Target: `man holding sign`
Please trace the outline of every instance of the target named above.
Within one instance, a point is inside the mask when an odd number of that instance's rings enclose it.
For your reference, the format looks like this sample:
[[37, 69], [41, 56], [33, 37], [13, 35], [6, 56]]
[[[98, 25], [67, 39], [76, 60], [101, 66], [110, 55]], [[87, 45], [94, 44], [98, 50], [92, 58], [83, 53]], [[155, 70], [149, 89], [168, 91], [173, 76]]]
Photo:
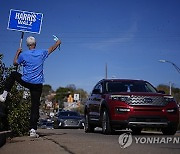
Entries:
[[23, 53], [21, 48], [18, 49], [15, 55], [13, 63], [15, 66], [22, 65], [23, 67], [23, 74], [21, 74], [17, 72], [12, 72], [7, 80], [5, 84], [5, 88], [4, 92], [0, 96], [0, 102], [5, 102], [7, 96], [15, 82], [16, 81], [22, 85], [30, 90], [31, 98], [31, 105], [30, 124], [30, 136], [33, 137], [38, 137], [38, 134], [36, 134], [37, 126], [37, 124], [39, 117], [40, 95], [41, 96], [44, 79], [43, 70], [43, 65], [45, 60], [52, 52], [56, 50], [56, 48], [60, 46], [61, 42], [56, 36], [54, 36], [55, 44], [50, 47], [49, 49], [45, 50], [39, 49], [35, 49], [36, 47], [36, 41], [34, 37], [31, 36], [27, 38], [26, 42], [29, 49], [30, 50], [23, 51]]

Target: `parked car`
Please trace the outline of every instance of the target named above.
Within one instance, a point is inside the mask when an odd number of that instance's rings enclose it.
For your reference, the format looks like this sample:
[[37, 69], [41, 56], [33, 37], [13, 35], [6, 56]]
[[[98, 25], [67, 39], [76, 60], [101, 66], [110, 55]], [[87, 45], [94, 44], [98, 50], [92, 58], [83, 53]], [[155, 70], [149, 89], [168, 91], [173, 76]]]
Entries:
[[51, 119], [40, 119], [38, 123], [38, 127], [42, 129], [52, 129], [55, 127], [53, 127], [54, 125], [54, 121]]
[[143, 128], [160, 128], [165, 135], [175, 135], [179, 121], [179, 112], [177, 104], [172, 96], [166, 94], [162, 91], [157, 91], [149, 82], [141, 80], [112, 79], [103, 79], [96, 84], [88, 100], [85, 105], [85, 132], [93, 132], [95, 127], [102, 127], [102, 132], [105, 134], [111, 134], [114, 130], [121, 129], [130, 128], [134, 134], [139, 134]]
[[47, 119], [39, 119], [38, 126], [40, 128], [45, 129], [46, 127]]
[[55, 129], [60, 128], [84, 128], [84, 119], [78, 112], [72, 111], [60, 111], [57, 116], [57, 117], [54, 121], [54, 128], [57, 128]]
[[54, 122], [52, 121], [47, 121], [46, 125], [46, 129], [54, 129]]

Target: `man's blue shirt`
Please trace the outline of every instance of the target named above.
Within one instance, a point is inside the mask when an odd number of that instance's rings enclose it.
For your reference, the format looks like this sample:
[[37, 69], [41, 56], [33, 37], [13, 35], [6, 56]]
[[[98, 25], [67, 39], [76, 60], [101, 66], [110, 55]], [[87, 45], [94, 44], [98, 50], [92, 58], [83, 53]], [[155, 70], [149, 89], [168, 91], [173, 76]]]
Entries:
[[18, 63], [19, 64], [23, 66], [23, 71], [22, 80], [29, 83], [36, 84], [42, 84], [44, 82], [43, 65], [43, 64], [45, 60], [48, 56], [48, 50], [40, 50], [32, 49], [34, 50], [29, 50], [21, 52], [21, 54], [19, 56], [17, 61]]

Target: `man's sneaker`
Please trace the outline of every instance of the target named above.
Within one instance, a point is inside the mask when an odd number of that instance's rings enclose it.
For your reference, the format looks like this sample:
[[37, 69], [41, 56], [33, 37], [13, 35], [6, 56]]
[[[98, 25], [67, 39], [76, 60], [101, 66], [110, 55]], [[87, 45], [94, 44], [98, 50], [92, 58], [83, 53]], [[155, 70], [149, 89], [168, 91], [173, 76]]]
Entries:
[[6, 100], [5, 96], [4, 98], [2, 94], [1, 93], [0, 98], [0, 102], [5, 102]]
[[39, 136], [34, 129], [31, 129], [30, 132], [30, 137], [38, 138]]

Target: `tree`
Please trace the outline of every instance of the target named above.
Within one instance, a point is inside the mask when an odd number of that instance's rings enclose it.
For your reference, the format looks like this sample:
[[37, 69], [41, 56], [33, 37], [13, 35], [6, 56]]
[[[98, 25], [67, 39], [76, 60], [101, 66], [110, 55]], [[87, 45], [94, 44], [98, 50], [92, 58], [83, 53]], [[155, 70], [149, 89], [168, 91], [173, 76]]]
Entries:
[[71, 89], [73, 91], [77, 90], [76, 89], [76, 86], [74, 84], [70, 84], [66, 86], [66, 88]]
[[59, 100], [61, 102], [66, 102], [66, 100], [70, 93], [71, 94], [73, 92], [72, 89], [68, 88], [60, 87], [56, 90], [56, 98], [55, 96], [56, 100]]
[[[179, 104], [180, 102], [180, 89], [175, 87], [173, 87], [171, 88], [172, 92], [172, 95]], [[169, 86], [161, 84], [157, 86], [157, 89], [160, 90], [164, 91], [166, 94], [169, 94]]]
[[169, 87], [166, 85], [161, 84], [157, 86], [157, 88], [159, 91], [163, 91], [167, 94], [169, 94]]
[[67, 102], [67, 99], [70, 94], [73, 96], [75, 94], [80, 94], [81, 102], [83, 102], [83, 104], [86, 100], [88, 96], [87, 92], [82, 89], [76, 89], [74, 84], [70, 84], [72, 85], [69, 85], [65, 87], [59, 87], [56, 91], [56, 97], [55, 95], [56, 100], [60, 102], [60, 106], [63, 107], [63, 102]]
[[80, 88], [76, 90], [75, 93], [80, 94], [80, 98], [82, 103], [86, 103], [84, 102], [86, 101], [88, 97], [88, 93], [82, 89]]
[[43, 86], [42, 93], [42, 97], [49, 95], [53, 90], [52, 89], [51, 85], [46, 84], [44, 85]]

